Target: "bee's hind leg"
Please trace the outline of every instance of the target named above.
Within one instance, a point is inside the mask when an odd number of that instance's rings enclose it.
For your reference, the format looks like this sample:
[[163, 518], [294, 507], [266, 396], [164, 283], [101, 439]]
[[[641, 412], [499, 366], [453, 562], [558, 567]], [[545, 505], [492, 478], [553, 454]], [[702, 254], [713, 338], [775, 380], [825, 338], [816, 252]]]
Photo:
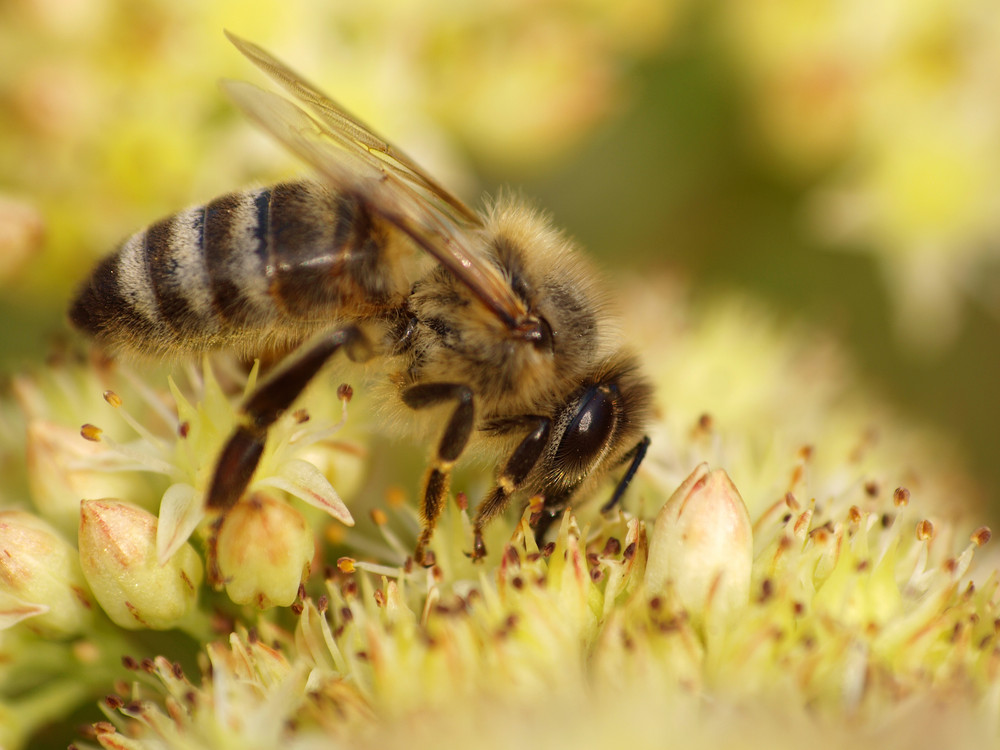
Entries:
[[363, 361], [372, 355], [371, 343], [357, 326], [348, 326], [313, 339], [288, 358], [266, 377], [246, 399], [241, 408], [240, 422], [221, 451], [207, 497], [207, 508], [221, 512], [233, 506], [243, 494], [251, 479], [263, 452], [269, 428], [295, 400], [326, 362], [343, 347], [352, 360]]

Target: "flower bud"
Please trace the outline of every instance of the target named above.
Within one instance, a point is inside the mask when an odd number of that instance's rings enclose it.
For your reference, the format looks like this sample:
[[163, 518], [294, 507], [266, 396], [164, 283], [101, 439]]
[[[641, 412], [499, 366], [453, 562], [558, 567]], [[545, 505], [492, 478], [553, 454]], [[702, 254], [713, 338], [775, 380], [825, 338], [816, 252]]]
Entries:
[[277, 606], [288, 606], [295, 601], [303, 575], [307, 571], [314, 553], [314, 539], [303, 516], [292, 507], [263, 493], [255, 493], [248, 500], [238, 503], [227, 512], [218, 533], [216, 551], [219, 571], [231, 599], [238, 604], [253, 604], [261, 609]]
[[748, 601], [752, 560], [752, 531], [747, 509], [737, 490], [723, 469], [711, 472], [704, 462], [678, 488], [657, 515], [652, 534], [644, 582], [650, 595], [661, 594], [669, 588], [695, 620], [700, 620], [713, 628], [724, 624], [730, 614]]
[[29, 513], [21, 511], [0, 511], [0, 621], [0, 628], [30, 617], [28, 627], [48, 636], [69, 636], [80, 632], [92, 616], [92, 606], [75, 550], [45, 521]]
[[201, 560], [189, 543], [185, 544], [162, 566], [157, 562], [156, 547], [157, 518], [145, 510], [111, 499], [82, 501], [79, 536], [79, 553], [83, 572], [98, 602], [112, 620], [122, 627], [132, 629], [144, 628], [165, 629], [176, 626], [188, 613], [195, 603], [202, 574]]

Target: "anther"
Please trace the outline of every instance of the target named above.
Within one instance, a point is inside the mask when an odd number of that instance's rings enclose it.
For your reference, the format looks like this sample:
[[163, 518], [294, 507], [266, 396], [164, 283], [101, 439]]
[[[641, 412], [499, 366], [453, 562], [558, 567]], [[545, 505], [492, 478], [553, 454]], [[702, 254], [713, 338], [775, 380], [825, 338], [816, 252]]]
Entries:
[[88, 423], [83, 425], [82, 426], [80, 432], [81, 436], [88, 441], [97, 442], [101, 442], [102, 429], [92, 424]]

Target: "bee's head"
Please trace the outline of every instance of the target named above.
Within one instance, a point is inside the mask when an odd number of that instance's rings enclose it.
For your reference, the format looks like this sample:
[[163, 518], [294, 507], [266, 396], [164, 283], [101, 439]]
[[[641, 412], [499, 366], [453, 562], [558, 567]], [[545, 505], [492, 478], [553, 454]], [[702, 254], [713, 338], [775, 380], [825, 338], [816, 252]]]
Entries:
[[506, 294], [514, 302], [503, 309], [519, 308], [516, 319], [501, 315], [460, 277], [442, 266], [420, 280], [407, 301], [422, 330], [420, 352], [421, 377], [469, 383], [487, 403], [502, 404], [506, 410], [537, 409], [569, 393], [616, 350], [618, 339], [608, 321], [605, 301], [592, 272], [570, 242], [540, 215], [516, 202], [504, 201], [489, 211], [479, 236], [484, 260], [490, 264]]
[[531, 351], [521, 355], [532, 360], [535, 367], [544, 366], [548, 360], [557, 379], [578, 380], [598, 362], [611, 354], [613, 343], [604, 324], [608, 317], [605, 297], [598, 287], [593, 273], [573, 244], [543, 216], [518, 202], [505, 200], [498, 203], [489, 215], [485, 239], [491, 258], [512, 292], [527, 311], [525, 316], [508, 335], [531, 345]]

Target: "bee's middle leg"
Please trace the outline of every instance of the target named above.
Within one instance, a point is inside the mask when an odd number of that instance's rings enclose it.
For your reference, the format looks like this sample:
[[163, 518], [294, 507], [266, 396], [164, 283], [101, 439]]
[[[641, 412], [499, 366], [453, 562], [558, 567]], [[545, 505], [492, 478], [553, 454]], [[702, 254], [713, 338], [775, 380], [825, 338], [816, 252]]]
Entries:
[[439, 442], [424, 484], [421, 507], [421, 528], [413, 558], [418, 564], [428, 566], [433, 565], [433, 556], [427, 549], [448, 492], [452, 467], [463, 451], [471, 435], [475, 422], [474, 397], [471, 389], [465, 385], [449, 383], [425, 383], [411, 386], [402, 393], [404, 404], [415, 410], [430, 407], [446, 401], [456, 402], [454, 408]]

